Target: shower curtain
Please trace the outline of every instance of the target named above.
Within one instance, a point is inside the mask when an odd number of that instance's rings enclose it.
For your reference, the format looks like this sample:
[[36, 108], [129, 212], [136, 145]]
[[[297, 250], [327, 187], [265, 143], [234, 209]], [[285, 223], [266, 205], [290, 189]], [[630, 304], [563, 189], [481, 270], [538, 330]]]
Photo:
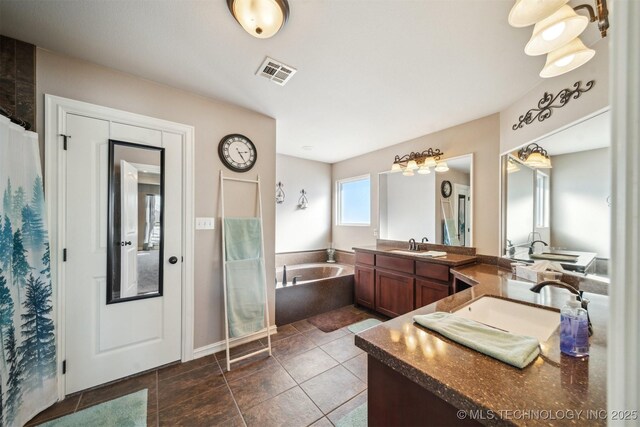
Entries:
[[54, 320], [55, 303], [50, 276], [48, 235], [37, 133], [29, 132], [0, 115], [0, 192], [2, 199], [0, 212], [0, 423], [7, 426], [22, 425], [39, 412], [57, 401], [56, 334]]

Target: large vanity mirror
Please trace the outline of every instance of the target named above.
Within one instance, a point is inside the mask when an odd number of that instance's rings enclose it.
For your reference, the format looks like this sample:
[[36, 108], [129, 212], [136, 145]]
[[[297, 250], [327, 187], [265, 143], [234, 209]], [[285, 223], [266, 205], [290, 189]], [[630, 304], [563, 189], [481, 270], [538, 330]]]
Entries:
[[379, 174], [379, 235], [381, 239], [407, 241], [412, 238], [419, 242], [425, 237], [429, 243], [472, 247], [472, 200], [473, 154], [463, 156], [445, 159], [449, 169], [445, 172], [416, 173], [412, 176], [405, 176], [399, 172], [384, 172]]
[[162, 296], [163, 227], [164, 173], [164, 149], [121, 141], [109, 140], [109, 174], [108, 185], [109, 205], [108, 209], [107, 304], [137, 299]]
[[[607, 267], [610, 254], [610, 186], [611, 182], [610, 145], [611, 113], [606, 111], [504, 155], [501, 161], [504, 169], [503, 202], [505, 207], [503, 214], [504, 255], [519, 261], [530, 262], [545, 260], [559, 262], [565, 270], [598, 279], [607, 280]], [[550, 162], [531, 165], [527, 153], [537, 151]]]

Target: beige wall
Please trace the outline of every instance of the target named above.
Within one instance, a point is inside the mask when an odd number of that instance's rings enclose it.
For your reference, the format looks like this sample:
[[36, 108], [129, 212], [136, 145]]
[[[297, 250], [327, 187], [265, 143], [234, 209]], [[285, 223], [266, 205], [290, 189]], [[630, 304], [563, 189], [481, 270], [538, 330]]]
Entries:
[[[371, 225], [366, 227], [357, 227], [337, 226], [333, 217], [333, 241], [338, 249], [349, 250], [354, 246], [375, 244], [374, 230], [378, 230], [378, 173], [389, 169], [396, 154], [403, 155], [413, 151], [422, 151], [430, 147], [441, 149], [445, 154], [445, 158], [474, 153], [472, 201], [473, 205], [474, 245], [481, 254], [498, 255], [499, 231], [499, 167], [500, 131], [499, 114], [489, 116], [408, 141], [334, 164], [332, 171], [334, 181], [348, 177], [371, 174], [371, 210], [372, 214]], [[333, 209], [335, 213], [335, 196]]]
[[[262, 181], [265, 240], [265, 259], [267, 267], [275, 265], [275, 207], [273, 202], [275, 195], [275, 160], [276, 126], [275, 120], [260, 114], [225, 103], [159, 84], [110, 69], [38, 49], [36, 77], [37, 91], [37, 127], [40, 131], [40, 145], [44, 148], [44, 115], [43, 108], [44, 94], [50, 94], [195, 126], [195, 216], [219, 217], [219, 170], [223, 167], [217, 155], [217, 145], [222, 137], [230, 133], [241, 133], [249, 137], [258, 148], [258, 161], [253, 170], [246, 174], [235, 174], [253, 178], [259, 174]], [[215, 231], [195, 231], [195, 260], [184, 260], [195, 264], [195, 333], [194, 342], [196, 348], [223, 340], [223, 316], [220, 249], [220, 225], [218, 221]], [[245, 199], [243, 191], [225, 193], [231, 196], [227, 201], [230, 205], [241, 205]], [[269, 295], [271, 303], [271, 319], [274, 319], [274, 300], [275, 292], [272, 287]], [[272, 285], [274, 281], [274, 269], [267, 268], [267, 283]], [[225, 174], [234, 175], [226, 169]]]

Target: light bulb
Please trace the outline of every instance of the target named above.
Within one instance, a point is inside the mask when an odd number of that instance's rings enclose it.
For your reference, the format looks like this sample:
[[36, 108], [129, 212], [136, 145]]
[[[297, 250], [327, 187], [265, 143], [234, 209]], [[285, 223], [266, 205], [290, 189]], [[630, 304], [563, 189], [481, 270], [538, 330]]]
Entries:
[[563, 67], [569, 64], [574, 60], [575, 56], [575, 54], [570, 54], [555, 61], [554, 64], [557, 67]]
[[566, 22], [562, 21], [553, 25], [542, 32], [542, 38], [546, 41], [551, 41], [556, 39], [562, 34], [566, 27]]

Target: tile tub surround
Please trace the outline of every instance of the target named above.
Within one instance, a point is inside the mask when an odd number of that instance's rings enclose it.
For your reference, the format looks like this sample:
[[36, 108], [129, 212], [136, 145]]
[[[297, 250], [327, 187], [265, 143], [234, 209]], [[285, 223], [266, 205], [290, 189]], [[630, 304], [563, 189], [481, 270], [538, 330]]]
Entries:
[[[480, 265], [465, 272], [479, 282], [475, 286], [368, 330], [356, 336], [356, 345], [366, 351], [369, 356], [458, 409], [467, 410], [491, 410], [498, 415], [500, 411], [519, 410], [545, 410], [552, 411], [583, 410], [583, 418], [588, 410], [606, 409], [606, 342], [608, 309], [608, 297], [590, 294], [590, 313], [595, 332], [590, 341], [590, 356], [586, 358], [573, 358], [559, 354], [559, 334], [557, 330], [547, 342], [541, 344], [542, 355], [526, 368], [520, 370], [458, 344], [413, 323], [412, 317], [417, 314], [425, 314], [441, 311], [449, 312], [483, 295], [511, 299], [525, 303], [553, 307], [559, 310], [565, 303], [569, 295], [568, 291], [547, 286], [539, 295], [529, 291], [531, 284], [513, 280], [509, 272], [490, 265]], [[481, 420], [488, 425], [547, 425], [549, 420], [496, 418]], [[592, 425], [605, 424], [606, 420], [587, 420]], [[571, 419], [553, 421], [558, 424], [572, 424]]]
[[[301, 320], [319, 314], [353, 304], [354, 282], [353, 267], [347, 265], [323, 263], [325, 264], [309, 264], [309, 266], [316, 265], [334, 267], [341, 267], [343, 271], [341, 276], [324, 278], [294, 285], [283, 286], [279, 283], [276, 288], [275, 307], [275, 317], [276, 325], [283, 325]], [[296, 268], [305, 267], [305, 265], [288, 266], [288, 278], [289, 284], [295, 275]]]
[[[232, 372], [226, 372], [225, 351], [188, 362], [171, 365], [94, 389], [72, 395], [41, 413], [27, 424], [31, 426], [69, 414], [81, 409], [146, 388], [149, 392], [147, 426], [209, 426], [216, 425], [235, 426], [280, 425], [304, 426], [309, 425], [331, 425], [327, 418], [336, 422], [367, 399], [366, 382], [367, 361], [364, 352], [355, 346], [353, 340], [354, 335], [345, 328], [326, 335], [306, 320], [279, 327], [273, 338], [274, 358], [261, 354], [234, 364]], [[266, 345], [264, 339], [235, 347], [231, 350], [233, 356], [241, 356]], [[354, 307], [346, 307], [345, 310], [362, 311]]]

